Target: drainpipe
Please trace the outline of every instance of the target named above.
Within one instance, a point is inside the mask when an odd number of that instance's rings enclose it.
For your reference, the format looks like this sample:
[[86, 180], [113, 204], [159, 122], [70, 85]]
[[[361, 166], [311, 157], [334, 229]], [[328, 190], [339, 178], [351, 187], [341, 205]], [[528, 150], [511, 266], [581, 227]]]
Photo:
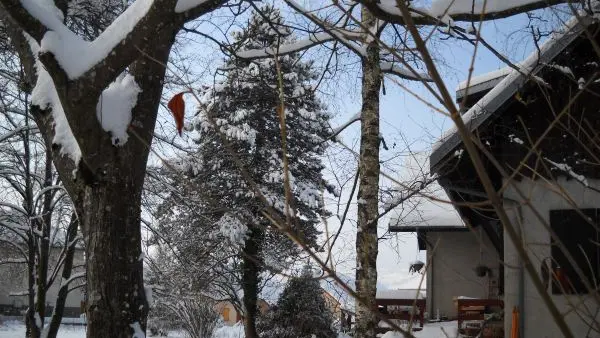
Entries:
[[[525, 276], [524, 267], [521, 259], [519, 256], [518, 261], [518, 270], [517, 277], [518, 281], [517, 300], [517, 304], [519, 312], [519, 336], [524, 338], [525, 322], [526, 315], [525, 308]], [[516, 208], [518, 220], [521, 225], [523, 224], [523, 218], [522, 207], [516, 199], [510, 198], [506, 196], [502, 196], [503, 203], [509, 203]], [[521, 226], [516, 227], [518, 238], [522, 238]], [[512, 309], [505, 309], [505, 316], [510, 315]], [[506, 290], [506, 282], [504, 286]]]
[[[519, 319], [519, 332], [521, 337], [525, 336], [524, 335], [525, 323], [525, 298], [524, 294], [525, 284], [525, 278], [524, 267], [521, 259], [519, 259], [519, 268], [518, 277], [519, 281], [518, 292]], [[516, 206], [520, 223], [523, 224], [523, 218], [522, 209], [521, 205], [517, 204]], [[518, 234], [521, 238], [521, 227], [518, 227]], [[505, 314], [506, 316], [506, 309]]]
[[[519, 312], [519, 336], [524, 338], [525, 320], [526, 316], [525, 309], [525, 276], [524, 267], [521, 259], [518, 257], [518, 287], [517, 304]], [[521, 225], [523, 224], [523, 218], [522, 207], [516, 200], [504, 197], [503, 198], [504, 202], [508, 202], [516, 207], [518, 220]], [[521, 227], [517, 226], [516, 228], [518, 237], [522, 239]], [[512, 309], [505, 309], [505, 316], [511, 313]]]
[[[433, 316], [435, 312], [434, 299], [434, 292], [435, 288], [433, 287], [434, 279], [434, 270], [435, 272], [434, 265], [434, 256], [433, 258], [434, 253], [432, 251], [429, 265], [430, 263], [430, 268], [429, 268], [431, 280], [431, 281], [427, 283], [431, 286], [427, 291], [428, 294], [427, 297], [430, 297], [430, 308], [431, 306], [430, 318], [433, 319]], [[431, 291], [431, 295], [429, 295], [430, 290]], [[439, 317], [435, 319], [440, 319]]]

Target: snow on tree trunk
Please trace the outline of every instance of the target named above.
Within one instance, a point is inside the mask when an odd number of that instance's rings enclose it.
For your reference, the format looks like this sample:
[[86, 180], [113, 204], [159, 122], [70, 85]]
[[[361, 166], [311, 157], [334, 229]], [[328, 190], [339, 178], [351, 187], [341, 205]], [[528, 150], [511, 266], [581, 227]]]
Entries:
[[[376, 311], [375, 299], [376, 295], [377, 273], [376, 261], [378, 253], [377, 230], [377, 221], [373, 222], [378, 216], [378, 191], [380, 167], [379, 162], [379, 90], [381, 83], [381, 72], [379, 64], [379, 47], [377, 41], [371, 41], [367, 47], [367, 56], [362, 59], [362, 113], [360, 154], [359, 165], [359, 188], [357, 198], [366, 202], [358, 204], [358, 217], [356, 247], [357, 262], [356, 275], [356, 289], [359, 297], [367, 303], [356, 302], [356, 329], [355, 338], [368, 338], [375, 337], [375, 330], [378, 322], [373, 312]], [[375, 27], [376, 21], [366, 8], [362, 8], [362, 21], [366, 28]]]

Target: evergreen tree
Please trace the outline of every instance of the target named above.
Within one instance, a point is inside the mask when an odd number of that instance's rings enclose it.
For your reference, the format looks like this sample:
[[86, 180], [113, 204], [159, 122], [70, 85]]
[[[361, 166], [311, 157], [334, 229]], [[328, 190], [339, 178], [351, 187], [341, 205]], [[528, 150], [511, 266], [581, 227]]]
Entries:
[[[261, 272], [266, 265], [275, 269], [284, 269], [293, 257], [299, 253], [298, 248], [281, 233], [270, 228], [272, 224], [261, 212], [265, 209], [265, 205], [242, 174], [238, 166], [240, 162], [261, 193], [281, 216], [285, 215], [285, 203], [283, 157], [280, 123], [277, 107], [281, 105], [279, 92], [282, 87], [287, 134], [287, 155], [294, 214], [291, 224], [293, 231], [311, 246], [316, 247], [318, 232], [316, 227], [325, 211], [319, 194], [323, 185], [321, 156], [324, 151], [329, 116], [317, 99], [311, 82], [317, 79], [311, 63], [300, 59], [298, 53], [281, 57], [250, 61], [233, 57], [225, 61], [223, 80], [204, 90], [196, 127], [201, 133], [198, 152], [192, 159], [190, 172], [202, 178], [202, 191], [217, 205], [229, 211], [222, 216], [221, 227], [232, 223], [243, 223], [231, 229], [246, 235], [240, 258], [242, 262], [242, 275], [243, 303], [247, 338], [256, 338], [257, 298]], [[280, 11], [268, 6], [261, 9], [261, 14], [252, 15], [246, 28], [234, 35], [234, 49], [276, 48], [278, 44], [293, 41], [290, 30], [283, 26]], [[209, 118], [213, 118], [220, 130], [215, 130]], [[227, 140], [225, 145], [221, 138], [223, 134]]]
[[310, 266], [306, 267], [301, 276], [290, 279], [280, 297], [274, 310], [269, 313], [264, 320], [259, 321], [260, 338], [332, 338], [337, 336], [332, 327], [333, 317], [331, 312], [323, 296], [323, 289], [319, 286], [319, 281], [312, 276]]

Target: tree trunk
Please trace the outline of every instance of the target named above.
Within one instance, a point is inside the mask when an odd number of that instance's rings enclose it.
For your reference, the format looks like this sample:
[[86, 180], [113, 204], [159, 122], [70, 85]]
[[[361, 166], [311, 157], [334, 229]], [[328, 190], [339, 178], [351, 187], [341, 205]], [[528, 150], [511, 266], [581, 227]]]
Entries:
[[[141, 245], [140, 216], [140, 189], [133, 185], [127, 174], [113, 176], [120, 183], [87, 187], [82, 204], [78, 209], [80, 220], [83, 228], [86, 245], [85, 251], [87, 260], [86, 268], [87, 286], [87, 304], [88, 337], [114, 337], [131, 338], [132, 334], [145, 332], [148, 307], [145, 296], [143, 280], [143, 265]], [[137, 175], [144, 176], [143, 171]]]
[[[381, 83], [381, 72], [379, 62], [379, 46], [377, 41], [372, 41], [367, 46], [367, 56], [362, 59], [362, 69], [363, 73], [362, 84], [361, 138], [359, 166], [359, 188], [357, 198], [362, 203], [358, 203], [358, 217], [356, 247], [357, 262], [356, 277], [356, 289], [359, 296], [365, 303], [357, 302], [356, 309], [356, 325], [355, 338], [374, 338], [378, 321], [373, 312], [377, 310], [375, 305], [377, 277], [377, 268], [376, 264], [378, 252], [377, 229], [377, 222], [370, 222], [378, 216], [378, 193], [380, 168], [379, 163], [379, 90]], [[362, 23], [368, 28], [376, 26], [376, 21], [366, 8], [362, 8]]]
[[69, 284], [67, 283], [63, 285], [63, 281], [67, 281], [70, 280], [72, 271], [74, 256], [76, 246], [74, 242], [77, 236], [78, 222], [76, 215], [74, 213], [71, 217], [71, 221], [67, 230], [66, 247], [66, 251], [65, 258], [63, 263], [61, 277], [62, 277], [60, 286], [53, 311], [47, 330], [46, 338], [56, 338], [63, 317], [64, 309], [69, 290]]
[[245, 338], [258, 338], [256, 326], [256, 321], [258, 313], [258, 295], [260, 267], [260, 254], [263, 237], [263, 231], [256, 225], [249, 226], [249, 234], [242, 252], [242, 284], [243, 292], [244, 320]]
[[[88, 324], [87, 338], [136, 338], [145, 337], [148, 308], [143, 281], [143, 259], [141, 245], [141, 197], [147, 162], [163, 86], [165, 67], [177, 31], [174, 26], [170, 33], [163, 32], [155, 37], [152, 49], [132, 65], [129, 70], [142, 90], [132, 111], [132, 120], [129, 127], [129, 140], [121, 147], [113, 146], [109, 134], [100, 130], [93, 131], [103, 133], [94, 154], [80, 163], [78, 177], [85, 181], [74, 198], [85, 242], [87, 290], [86, 312]], [[61, 176], [65, 181], [67, 174], [63, 170]]]
[[[76, 208], [86, 247], [87, 300], [86, 309], [88, 321], [87, 338], [122, 337], [144, 337], [148, 310], [143, 284], [143, 265], [141, 254], [141, 231], [140, 227], [141, 195], [147, 161], [153, 136], [169, 54], [177, 32], [182, 27], [184, 18], [162, 21], [158, 12], [154, 12], [156, 21], [145, 25], [156, 28], [155, 35], [146, 38], [132, 55], [129, 51], [122, 56], [137, 58], [126, 68], [141, 89], [135, 106], [132, 110], [132, 119], [128, 127], [129, 140], [121, 146], [114, 146], [110, 135], [101, 126], [95, 116], [97, 102], [112, 70], [118, 70], [124, 67], [117, 58], [102, 61], [98, 66], [107, 72], [97, 71], [89, 72], [76, 80], [68, 79], [49, 53], [47, 62], [52, 65], [53, 81], [73, 134], [81, 150], [81, 161], [74, 163], [69, 157], [61, 155], [60, 144], [52, 144], [54, 165]], [[12, 20], [2, 21], [7, 26], [12, 39], [32, 85], [36, 77], [34, 63], [35, 59], [21, 30]], [[39, 129], [45, 140], [55, 140], [54, 120], [49, 108], [32, 106], [32, 113]], [[35, 319], [32, 312], [28, 319], [29, 324]], [[137, 44], [135, 37], [127, 43]]]

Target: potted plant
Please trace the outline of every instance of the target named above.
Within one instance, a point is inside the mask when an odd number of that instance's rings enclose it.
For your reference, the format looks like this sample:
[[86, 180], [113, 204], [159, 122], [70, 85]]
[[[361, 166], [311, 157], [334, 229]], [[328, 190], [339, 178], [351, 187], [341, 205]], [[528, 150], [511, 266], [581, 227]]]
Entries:
[[481, 265], [478, 265], [474, 268], [475, 272], [478, 277], [484, 277], [489, 274], [490, 276], [491, 274], [491, 270], [489, 267], [479, 264]]
[[420, 272], [423, 268], [425, 264], [425, 263], [419, 260], [412, 262], [409, 266], [409, 272], [414, 273]]

